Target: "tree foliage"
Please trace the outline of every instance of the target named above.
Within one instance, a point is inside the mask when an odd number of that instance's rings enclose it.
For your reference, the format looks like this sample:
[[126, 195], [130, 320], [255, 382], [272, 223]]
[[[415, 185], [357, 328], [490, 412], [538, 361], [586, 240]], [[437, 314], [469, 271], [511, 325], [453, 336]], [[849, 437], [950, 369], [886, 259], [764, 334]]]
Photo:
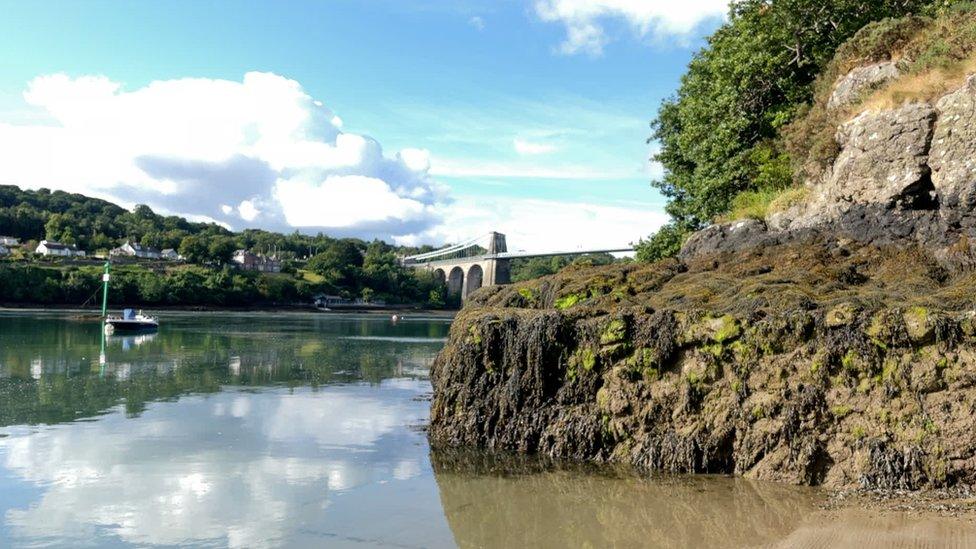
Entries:
[[[674, 244], [678, 229], [694, 229], [727, 210], [735, 194], [749, 189], [786, 187], [792, 183], [790, 160], [781, 143], [779, 130], [796, 117], [798, 110], [811, 99], [814, 80], [832, 58], [838, 47], [867, 23], [887, 17], [896, 17], [921, 11], [929, 2], [920, 0], [745, 0], [731, 4], [729, 20], [708, 39], [707, 46], [694, 56], [676, 94], [664, 102], [652, 127], [652, 139], [660, 142], [661, 148], [656, 158], [665, 168], [664, 176], [653, 184], [670, 200], [666, 210], [677, 220], [660, 238], [653, 238], [655, 250], [665, 251]], [[648, 251], [647, 258], [659, 255]]]

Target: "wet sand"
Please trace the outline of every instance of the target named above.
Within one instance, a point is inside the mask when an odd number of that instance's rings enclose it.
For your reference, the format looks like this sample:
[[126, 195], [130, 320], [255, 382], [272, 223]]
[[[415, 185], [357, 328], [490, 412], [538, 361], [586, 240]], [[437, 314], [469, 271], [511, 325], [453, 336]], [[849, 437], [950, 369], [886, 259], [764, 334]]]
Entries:
[[436, 475], [444, 511], [459, 547], [671, 547], [872, 548], [976, 547], [976, 512], [948, 518], [931, 511], [902, 512], [871, 508], [855, 499], [837, 505], [826, 491], [718, 476], [640, 478], [564, 471], [509, 475], [439, 470]]

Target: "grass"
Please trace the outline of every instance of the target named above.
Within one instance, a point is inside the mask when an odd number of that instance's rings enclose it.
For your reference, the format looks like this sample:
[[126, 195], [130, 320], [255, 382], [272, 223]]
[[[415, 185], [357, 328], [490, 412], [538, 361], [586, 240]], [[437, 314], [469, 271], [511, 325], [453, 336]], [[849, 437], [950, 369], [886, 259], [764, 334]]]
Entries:
[[325, 281], [324, 277], [316, 273], [303, 269], [299, 269], [298, 272], [301, 276], [302, 279], [308, 282], [316, 284]]
[[976, 54], [964, 61], [956, 62], [947, 66], [930, 69], [921, 73], [909, 74], [896, 80], [872, 94], [862, 105], [862, 110], [869, 110], [878, 111], [896, 108], [906, 103], [918, 101], [930, 101], [961, 87], [969, 75], [976, 73]]
[[734, 198], [729, 212], [718, 219], [719, 222], [724, 222], [747, 219], [765, 220], [769, 214], [783, 211], [803, 201], [808, 193], [808, 189], [804, 187], [790, 187], [779, 189], [763, 189], [752, 191], [747, 191], [740, 193]]

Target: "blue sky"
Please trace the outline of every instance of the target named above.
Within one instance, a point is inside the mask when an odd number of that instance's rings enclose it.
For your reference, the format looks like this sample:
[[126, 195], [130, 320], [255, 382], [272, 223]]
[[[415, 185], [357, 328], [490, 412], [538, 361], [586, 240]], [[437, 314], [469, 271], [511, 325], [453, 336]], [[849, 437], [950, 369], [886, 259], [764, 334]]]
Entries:
[[[15, 145], [20, 167], [0, 170], [0, 183], [62, 188], [220, 222], [236, 228], [255, 226], [377, 237], [407, 243], [457, 241], [485, 229], [503, 229], [517, 247], [557, 249], [624, 244], [652, 231], [664, 221], [662, 199], [648, 184], [658, 169], [649, 163], [648, 124], [661, 100], [673, 92], [693, 51], [721, 20], [722, 2], [703, 0], [676, 6], [655, 0], [434, 1], [322, 0], [279, 2], [168, 1], [164, 2], [71, 1], [0, 2], [0, 142]], [[280, 129], [279, 119], [294, 122]]]

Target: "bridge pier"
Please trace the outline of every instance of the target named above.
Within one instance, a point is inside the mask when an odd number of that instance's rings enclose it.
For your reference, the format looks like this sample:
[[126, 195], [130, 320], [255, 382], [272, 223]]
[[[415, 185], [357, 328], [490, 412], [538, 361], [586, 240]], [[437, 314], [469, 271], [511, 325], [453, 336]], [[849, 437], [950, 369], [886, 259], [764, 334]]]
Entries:
[[490, 286], [510, 283], [510, 268], [508, 259], [474, 257], [476, 258], [432, 262], [426, 265], [427, 270], [433, 272], [437, 279], [445, 281], [449, 296], [460, 296], [463, 302], [471, 292], [485, 286]]

